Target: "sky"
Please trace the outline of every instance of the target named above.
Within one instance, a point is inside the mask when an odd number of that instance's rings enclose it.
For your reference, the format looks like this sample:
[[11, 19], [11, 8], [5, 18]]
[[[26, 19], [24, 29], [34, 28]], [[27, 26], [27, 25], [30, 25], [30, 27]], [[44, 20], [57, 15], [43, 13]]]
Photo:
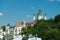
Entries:
[[32, 22], [33, 21], [32, 19], [34, 12], [36, 15], [39, 9], [42, 10], [42, 14], [45, 14], [46, 12], [47, 16], [48, 19], [53, 18], [57, 15], [60, 14], [60, 0], [0, 0], [0, 26], [9, 24], [14, 25], [17, 23], [15, 22], [19, 22], [25, 20], [27, 22]]

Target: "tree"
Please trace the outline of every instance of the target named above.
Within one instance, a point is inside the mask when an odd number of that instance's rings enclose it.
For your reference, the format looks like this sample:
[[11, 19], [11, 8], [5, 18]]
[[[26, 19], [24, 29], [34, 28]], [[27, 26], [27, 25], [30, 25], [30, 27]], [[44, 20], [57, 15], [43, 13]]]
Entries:
[[54, 18], [55, 23], [56, 23], [60, 22], [60, 15], [55, 16], [55, 20]]
[[58, 29], [51, 29], [46, 32], [46, 36], [45, 40], [60, 40], [60, 35]]
[[5, 31], [6, 30], [6, 26], [2, 26], [3, 31]]
[[59, 35], [60, 31], [60, 15], [56, 15], [58, 16], [55, 16], [55, 19], [43, 20], [44, 19], [40, 20], [37, 20], [35, 25], [33, 26], [35, 27], [28, 27], [28, 28], [23, 30], [23, 33], [27, 35], [28, 33], [28, 35], [31, 34], [35, 35], [35, 34], [39, 35], [37, 36], [43, 39], [41, 40], [60, 40], [60, 33]]

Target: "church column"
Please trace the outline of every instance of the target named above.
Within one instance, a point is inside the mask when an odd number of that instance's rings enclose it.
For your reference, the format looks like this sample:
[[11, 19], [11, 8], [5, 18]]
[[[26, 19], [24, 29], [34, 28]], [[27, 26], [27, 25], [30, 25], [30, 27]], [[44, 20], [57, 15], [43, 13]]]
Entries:
[[17, 28], [17, 34], [19, 34], [19, 28]]
[[15, 26], [14, 33], [15, 35], [16, 33], [15, 30], [16, 32], [16, 28]]
[[8, 28], [8, 34], [10, 34], [10, 30]]

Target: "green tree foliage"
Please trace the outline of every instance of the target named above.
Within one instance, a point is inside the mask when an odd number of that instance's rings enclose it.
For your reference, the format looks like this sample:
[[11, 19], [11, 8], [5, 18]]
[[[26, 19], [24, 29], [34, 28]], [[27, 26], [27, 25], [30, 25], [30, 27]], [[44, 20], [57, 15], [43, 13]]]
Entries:
[[51, 29], [46, 32], [46, 36], [45, 40], [60, 40], [60, 35], [58, 29]]
[[3, 31], [5, 31], [6, 27], [7, 26], [2, 26]]
[[56, 15], [58, 16], [55, 16], [55, 19], [51, 19], [45, 20], [41, 19], [43, 20], [38, 20], [34, 26], [35, 27], [29, 27], [26, 29], [24, 29], [22, 33], [26, 35], [29, 34], [27, 35], [31, 34], [35, 35], [35, 34], [39, 35], [37, 36], [43, 39], [41, 40], [60, 40], [60, 15]]
[[59, 15], [55, 16], [54, 22], [55, 21], [56, 23], [60, 22], [60, 15]]

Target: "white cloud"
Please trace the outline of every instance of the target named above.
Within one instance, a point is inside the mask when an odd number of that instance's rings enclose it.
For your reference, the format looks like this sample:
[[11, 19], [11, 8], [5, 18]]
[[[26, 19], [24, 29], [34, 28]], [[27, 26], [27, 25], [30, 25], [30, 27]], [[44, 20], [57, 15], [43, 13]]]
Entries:
[[0, 13], [0, 17], [1, 16], [4, 14]]
[[56, 1], [54, 0], [48, 0], [51, 2]]

